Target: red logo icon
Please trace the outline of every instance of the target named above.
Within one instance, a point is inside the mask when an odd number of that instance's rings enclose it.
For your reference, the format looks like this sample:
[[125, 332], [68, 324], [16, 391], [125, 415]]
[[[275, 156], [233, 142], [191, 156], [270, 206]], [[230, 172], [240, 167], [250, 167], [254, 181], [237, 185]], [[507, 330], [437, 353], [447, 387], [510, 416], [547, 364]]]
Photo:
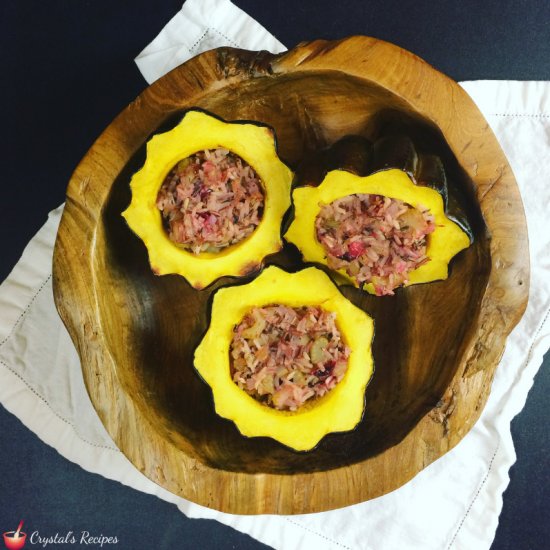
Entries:
[[19, 550], [23, 548], [25, 544], [27, 535], [21, 531], [23, 524], [23, 519], [19, 525], [16, 531], [8, 531], [3, 534], [4, 542], [7, 549], [12, 550]]

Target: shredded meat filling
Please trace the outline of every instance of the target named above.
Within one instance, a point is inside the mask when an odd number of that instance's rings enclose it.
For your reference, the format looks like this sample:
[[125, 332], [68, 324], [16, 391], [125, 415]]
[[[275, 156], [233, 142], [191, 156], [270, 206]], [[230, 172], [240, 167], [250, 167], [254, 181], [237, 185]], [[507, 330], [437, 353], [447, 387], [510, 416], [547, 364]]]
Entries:
[[198, 152], [179, 162], [166, 177], [158, 193], [156, 204], [162, 214], [164, 226], [171, 240], [180, 246], [196, 254], [203, 252], [216, 252], [228, 246], [238, 243], [250, 235], [258, 225], [262, 216], [264, 205], [264, 197], [261, 180], [252, 167], [238, 156], [223, 148]]
[[346, 372], [350, 351], [343, 341], [335, 321], [336, 314], [317, 307], [305, 307], [295, 308], [282, 305], [270, 305], [259, 308], [253, 308], [234, 329], [233, 339], [230, 349], [231, 372], [233, 380], [239, 387], [259, 401], [276, 409], [294, 411], [310, 399], [323, 396], [340, 382]]
[[377, 195], [357, 194], [341, 198], [327, 205], [322, 205], [315, 224], [317, 238], [326, 251], [329, 267], [336, 270], [342, 269], [361, 286], [372, 282], [377, 295], [393, 295], [395, 288], [408, 283], [408, 274], [430, 260], [426, 255], [427, 243], [427, 236], [435, 230], [434, 218], [428, 210], [415, 208], [399, 200]]

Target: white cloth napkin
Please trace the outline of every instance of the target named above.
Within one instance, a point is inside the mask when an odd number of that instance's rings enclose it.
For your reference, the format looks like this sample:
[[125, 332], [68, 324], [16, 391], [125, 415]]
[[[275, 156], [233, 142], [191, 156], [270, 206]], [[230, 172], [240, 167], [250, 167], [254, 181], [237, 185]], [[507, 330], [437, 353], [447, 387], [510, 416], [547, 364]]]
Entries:
[[140, 71], [149, 84], [156, 80], [186, 60], [202, 52], [222, 46], [228, 46], [255, 51], [260, 50], [267, 50], [273, 53], [279, 53], [287, 49], [261, 25], [228, 0], [187, 0], [179, 11], [167, 24], [160, 33], [139, 55], [135, 60]]
[[[550, 343], [550, 218], [545, 210], [550, 201], [550, 144], [550, 82], [464, 82], [464, 86], [485, 114], [506, 153], [516, 175], [525, 206], [530, 237], [531, 291], [526, 313], [507, 341], [506, 351], [496, 373], [490, 397], [479, 421], [458, 446], [401, 488], [375, 500], [331, 512], [299, 516], [237, 516], [216, 512], [175, 496], [144, 477], [117, 449], [96, 415], [84, 387], [78, 357], [54, 307], [51, 283], [51, 264], [54, 241], [62, 207], [52, 212], [47, 222], [29, 244], [12, 273], [0, 287], [0, 402], [45, 442], [82, 467], [173, 503], [189, 517], [217, 519], [278, 549], [388, 550], [401, 549], [441, 550], [453, 548], [473, 550], [489, 548], [497, 526], [504, 491], [508, 483], [508, 470], [516, 459], [510, 432], [510, 421], [522, 409], [535, 374]], [[135, 61], [150, 82], [182, 61], [206, 49], [230, 44], [249, 49], [269, 49], [276, 52], [284, 48], [269, 33], [227, 0], [189, 0], [155, 40]]]

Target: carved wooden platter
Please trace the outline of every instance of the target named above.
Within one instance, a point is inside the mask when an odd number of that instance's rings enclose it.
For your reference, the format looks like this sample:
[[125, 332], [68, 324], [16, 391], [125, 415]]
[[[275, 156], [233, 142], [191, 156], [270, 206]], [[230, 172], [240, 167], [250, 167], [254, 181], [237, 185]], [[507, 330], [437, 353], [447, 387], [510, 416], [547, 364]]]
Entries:
[[[522, 314], [528, 297], [529, 267], [526, 224], [520, 196], [510, 167], [487, 122], [465, 92], [454, 82], [417, 57], [393, 45], [366, 37], [353, 37], [338, 42], [312, 41], [280, 56], [223, 48], [196, 56], [149, 87], [112, 122], [87, 153], [71, 178], [54, 254], [54, 289], [57, 308], [80, 354], [84, 379], [94, 407], [116, 444], [140, 471], [159, 485], [194, 502], [226, 512], [244, 514], [317, 512], [365, 501], [396, 489], [460, 442], [478, 418], [486, 401], [507, 336]], [[232, 423], [215, 415], [210, 389], [199, 378], [192, 365], [193, 352], [207, 327], [212, 292], [233, 280], [221, 280], [202, 291], [193, 290], [183, 278], [173, 275], [158, 277], [151, 273], [144, 244], [129, 230], [120, 214], [130, 202], [129, 179], [143, 164], [147, 138], [174, 125], [187, 108], [199, 107], [227, 120], [258, 120], [275, 128], [281, 158], [293, 168], [309, 152], [322, 148], [349, 134], [370, 135], [386, 116], [399, 120], [425, 148], [444, 159], [451, 180], [465, 198], [476, 241], [452, 262], [450, 278], [444, 281], [399, 290], [395, 296], [378, 298], [349, 287], [341, 287], [344, 294], [374, 317], [376, 334], [374, 344], [375, 376], [367, 389], [364, 419], [353, 432], [329, 435], [310, 453], [296, 453], [268, 438], [244, 438]], [[295, 268], [296, 256], [285, 250], [267, 262]]]

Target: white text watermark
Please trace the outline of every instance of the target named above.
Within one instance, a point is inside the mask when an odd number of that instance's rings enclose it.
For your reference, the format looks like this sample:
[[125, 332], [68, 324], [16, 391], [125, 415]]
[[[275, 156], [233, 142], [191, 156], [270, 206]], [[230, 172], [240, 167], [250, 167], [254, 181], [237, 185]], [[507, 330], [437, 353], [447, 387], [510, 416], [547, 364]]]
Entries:
[[119, 542], [117, 536], [108, 536], [101, 534], [96, 535], [86, 531], [82, 531], [78, 533], [71, 531], [67, 532], [64, 536], [57, 533], [54, 535], [41, 535], [39, 531], [33, 531], [28, 540], [32, 545], [39, 545], [45, 548], [53, 544], [58, 545], [62, 544], [73, 545], [82, 545], [92, 547], [102, 547], [106, 545], [115, 545]]

